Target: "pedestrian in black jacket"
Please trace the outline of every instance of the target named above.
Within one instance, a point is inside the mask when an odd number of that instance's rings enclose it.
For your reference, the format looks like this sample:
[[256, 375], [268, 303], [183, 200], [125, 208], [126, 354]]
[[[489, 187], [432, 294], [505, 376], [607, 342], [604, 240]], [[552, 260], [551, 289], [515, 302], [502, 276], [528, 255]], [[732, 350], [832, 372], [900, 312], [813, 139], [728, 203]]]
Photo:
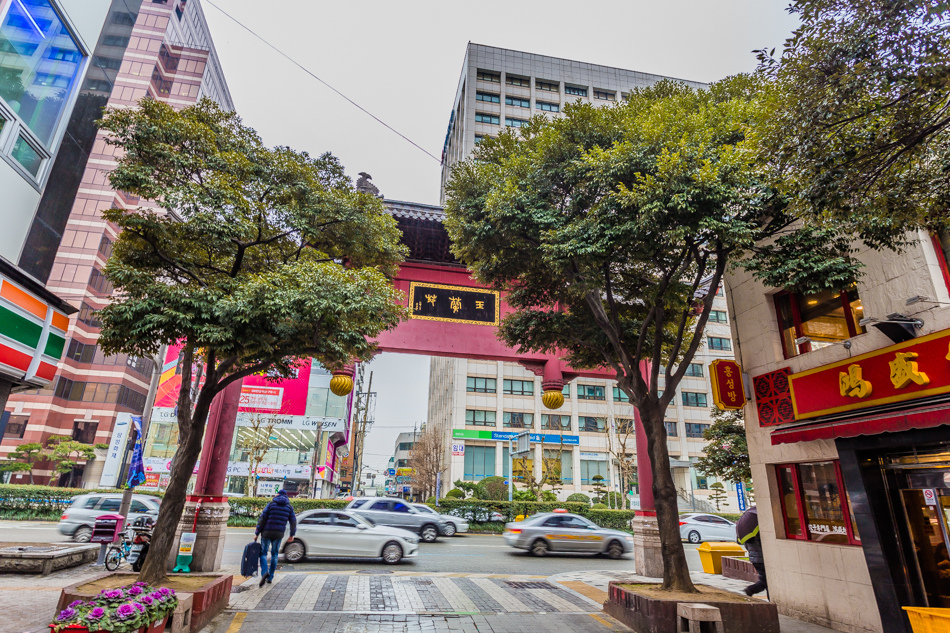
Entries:
[[[296, 530], [296, 517], [285, 490], [281, 489], [278, 493], [266, 507], [260, 517], [255, 532], [255, 541], [261, 536], [261, 554], [260, 561], [262, 578], [259, 586], [272, 582], [276, 571], [280, 546], [287, 524], [290, 523], [290, 535], [288, 543], [293, 541]], [[268, 568], [268, 549], [271, 553], [271, 564]]]
[[756, 570], [758, 577], [757, 582], [745, 588], [744, 592], [750, 596], [767, 589], [767, 581], [757, 515], [757, 506], [752, 506], [742, 515], [736, 525], [738, 542], [746, 548], [748, 553], [750, 562]]

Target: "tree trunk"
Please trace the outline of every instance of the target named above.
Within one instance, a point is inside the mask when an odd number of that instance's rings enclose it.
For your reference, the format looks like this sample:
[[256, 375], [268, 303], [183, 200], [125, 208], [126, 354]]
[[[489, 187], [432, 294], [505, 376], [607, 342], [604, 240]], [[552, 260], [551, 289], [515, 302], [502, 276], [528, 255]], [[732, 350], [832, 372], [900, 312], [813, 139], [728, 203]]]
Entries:
[[[168, 485], [153, 530], [153, 536], [150, 544], [149, 555], [145, 560], [139, 579], [152, 585], [158, 585], [167, 575], [167, 561], [174, 544], [175, 533], [184, 509], [187, 493], [187, 487], [202, 449], [203, 436], [213, 395], [206, 396], [203, 392], [189, 423], [179, 419], [180, 432], [179, 437], [180, 441], [171, 470]], [[206, 388], [210, 392], [211, 388], [206, 381], [202, 393]], [[179, 409], [179, 416], [189, 414]]]
[[653, 476], [653, 492], [661, 543], [661, 549], [664, 568], [663, 589], [690, 593], [697, 592], [690, 578], [682, 542], [680, 536], [677, 496], [671, 470], [662, 409], [647, 405], [638, 408], [646, 431]]

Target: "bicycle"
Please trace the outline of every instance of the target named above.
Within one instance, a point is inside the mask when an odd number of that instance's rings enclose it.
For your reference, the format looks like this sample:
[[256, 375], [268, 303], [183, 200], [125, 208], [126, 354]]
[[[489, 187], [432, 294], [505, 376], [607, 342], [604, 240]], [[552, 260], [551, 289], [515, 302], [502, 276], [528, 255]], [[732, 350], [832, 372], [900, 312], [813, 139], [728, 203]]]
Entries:
[[132, 546], [132, 542], [125, 533], [122, 533], [122, 541], [118, 544], [112, 544], [107, 551], [105, 559], [105, 566], [108, 571], [116, 571], [122, 563], [128, 559]]

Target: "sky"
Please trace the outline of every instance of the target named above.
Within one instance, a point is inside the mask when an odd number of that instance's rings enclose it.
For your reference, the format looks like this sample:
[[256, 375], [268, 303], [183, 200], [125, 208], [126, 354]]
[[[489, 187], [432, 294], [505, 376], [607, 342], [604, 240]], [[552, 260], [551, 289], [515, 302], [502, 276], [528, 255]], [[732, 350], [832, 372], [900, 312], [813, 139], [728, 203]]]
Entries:
[[[440, 156], [468, 42], [483, 44], [674, 77], [707, 82], [756, 68], [752, 49], [780, 47], [797, 23], [784, 11], [788, 0], [588, 0], [584, 2], [560, 0], [394, 1], [329, 2], [322, 0], [201, 0], [238, 114], [270, 145], [286, 145], [318, 155], [328, 151], [338, 157], [354, 180], [357, 172], [367, 172], [387, 199], [439, 204], [440, 162], [389, 130], [305, 72], [226, 16], [218, 7], [435, 157]], [[429, 359], [417, 356], [382, 354], [371, 363], [377, 400], [376, 425], [366, 440], [366, 465], [379, 469], [385, 467], [397, 433], [426, 419]]]

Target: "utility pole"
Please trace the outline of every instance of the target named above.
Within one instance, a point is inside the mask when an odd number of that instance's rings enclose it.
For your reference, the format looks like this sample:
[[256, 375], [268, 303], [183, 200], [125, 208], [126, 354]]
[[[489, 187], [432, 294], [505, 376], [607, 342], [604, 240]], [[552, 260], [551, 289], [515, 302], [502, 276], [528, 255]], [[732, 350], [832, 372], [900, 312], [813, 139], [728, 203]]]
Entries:
[[[373, 423], [368, 421], [372, 393], [371, 391], [373, 374], [371, 370], [366, 391], [357, 391], [357, 408], [355, 416], [356, 430], [354, 434], [354, 450], [352, 484], [351, 494], [355, 495], [357, 487], [361, 485], [361, 474], [363, 462], [363, 446], [367, 425]], [[361, 373], [359, 386], [362, 387], [362, 373]], [[362, 419], [359, 418], [362, 413]]]

